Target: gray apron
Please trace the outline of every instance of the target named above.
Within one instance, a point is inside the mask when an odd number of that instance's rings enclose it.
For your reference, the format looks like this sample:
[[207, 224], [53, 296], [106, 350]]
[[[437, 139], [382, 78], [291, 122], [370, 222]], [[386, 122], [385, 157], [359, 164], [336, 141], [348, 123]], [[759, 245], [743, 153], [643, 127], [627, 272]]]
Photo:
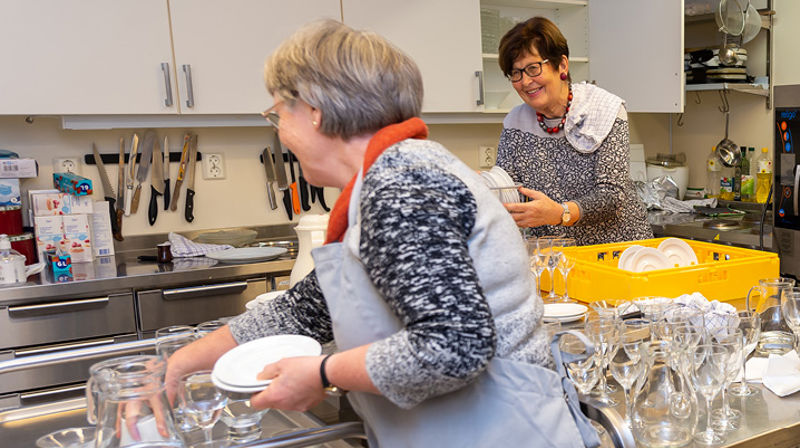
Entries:
[[[456, 391], [429, 399], [408, 410], [398, 407], [382, 396], [363, 392], [352, 391], [347, 394], [353, 407], [363, 419], [371, 447], [389, 448], [398, 447], [493, 447], [502, 444], [521, 446], [584, 447], [582, 437], [565, 398], [561, 375], [541, 366], [494, 357], [490, 362], [486, 371], [470, 384]], [[330, 312], [336, 345], [342, 351], [383, 339], [404, 328], [374, 286], [361, 262], [358, 249], [360, 234], [360, 225], [358, 209], [362, 180], [360, 172], [352, 193], [348, 212], [349, 226], [342, 243], [331, 243], [312, 251], [316, 274]]]

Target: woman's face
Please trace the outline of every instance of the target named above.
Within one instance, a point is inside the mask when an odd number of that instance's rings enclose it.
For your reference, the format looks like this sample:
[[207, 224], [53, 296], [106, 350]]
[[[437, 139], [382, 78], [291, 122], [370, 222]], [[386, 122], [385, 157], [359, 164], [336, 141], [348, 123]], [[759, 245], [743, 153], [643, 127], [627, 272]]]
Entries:
[[[560, 79], [560, 74], [562, 70], [566, 73], [566, 62], [560, 62], [558, 69], [553, 68], [549, 61], [541, 65], [541, 73], [533, 78], [523, 72], [522, 79], [517, 82], [511, 82], [514, 88], [523, 101], [538, 112], [550, 117], [563, 115], [564, 111], [563, 97], [566, 89], [565, 82]], [[513, 69], [521, 70], [530, 65], [543, 61], [536, 49], [532, 46], [529, 52], [525, 52], [516, 59], [513, 64]]]

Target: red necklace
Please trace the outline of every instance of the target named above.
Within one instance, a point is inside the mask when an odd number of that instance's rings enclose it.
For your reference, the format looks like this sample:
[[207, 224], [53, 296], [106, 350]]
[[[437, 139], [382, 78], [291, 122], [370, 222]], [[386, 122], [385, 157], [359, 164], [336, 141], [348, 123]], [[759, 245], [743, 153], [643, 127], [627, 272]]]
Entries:
[[564, 128], [565, 121], [570, 108], [573, 97], [571, 83], [567, 85], [569, 90], [568, 93], [567, 102], [565, 112], [557, 126], [552, 127], [548, 127], [544, 122], [545, 118], [543, 114], [536, 112], [537, 120], [540, 127], [546, 132], [550, 134], [553, 134]]

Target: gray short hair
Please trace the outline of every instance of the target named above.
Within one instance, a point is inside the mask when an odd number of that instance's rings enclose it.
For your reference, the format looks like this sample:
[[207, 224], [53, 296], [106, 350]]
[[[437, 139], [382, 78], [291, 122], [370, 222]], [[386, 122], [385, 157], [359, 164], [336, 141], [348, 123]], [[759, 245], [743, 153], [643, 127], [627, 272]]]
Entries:
[[422, 77], [417, 66], [411, 58], [377, 34], [365, 31], [358, 31], [333, 20], [324, 20], [305, 25], [282, 43], [266, 61], [264, 75], [266, 86], [270, 93], [288, 99], [299, 98], [322, 111], [321, 133], [347, 139], [351, 137], [374, 132], [388, 125], [404, 121], [420, 114], [423, 95]]

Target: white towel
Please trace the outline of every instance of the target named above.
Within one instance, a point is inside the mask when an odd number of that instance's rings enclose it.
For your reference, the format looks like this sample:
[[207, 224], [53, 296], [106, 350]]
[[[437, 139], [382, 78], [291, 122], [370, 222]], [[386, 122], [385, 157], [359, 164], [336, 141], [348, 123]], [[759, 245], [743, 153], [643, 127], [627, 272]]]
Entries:
[[231, 245], [224, 245], [197, 243], [190, 240], [174, 232], [169, 232], [168, 238], [171, 245], [170, 249], [173, 257], [179, 258], [184, 257], [194, 257], [204, 255], [208, 253], [233, 248]]
[[762, 379], [764, 386], [777, 395], [783, 397], [790, 395], [800, 390], [800, 358], [795, 350], [793, 350], [783, 355], [769, 354], [767, 369]]

